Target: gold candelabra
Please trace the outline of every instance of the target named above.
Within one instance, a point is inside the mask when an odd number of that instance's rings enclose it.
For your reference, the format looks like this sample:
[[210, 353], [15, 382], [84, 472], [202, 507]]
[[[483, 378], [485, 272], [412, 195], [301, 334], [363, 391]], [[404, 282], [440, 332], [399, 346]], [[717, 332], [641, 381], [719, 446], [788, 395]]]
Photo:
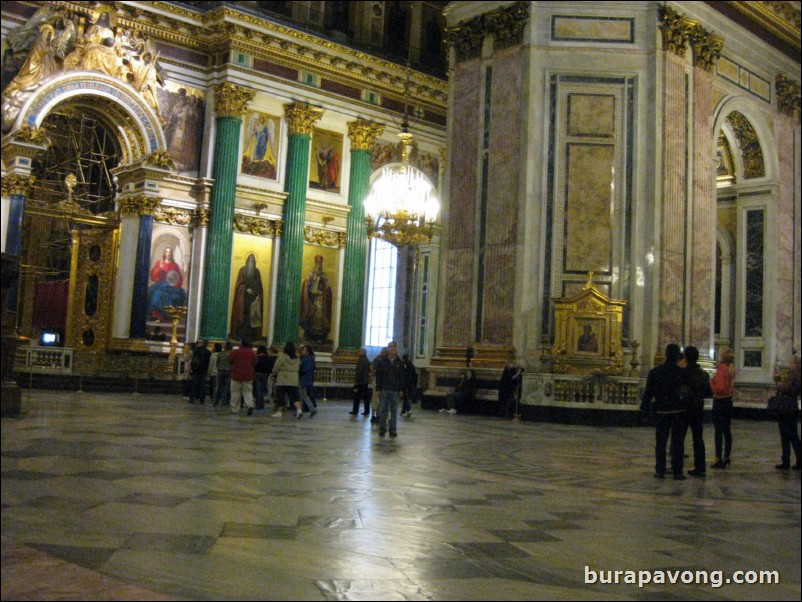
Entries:
[[172, 335], [170, 343], [169, 365], [175, 378], [175, 364], [177, 353], [177, 346], [178, 342], [177, 331], [178, 325], [182, 318], [186, 317], [187, 311], [187, 307], [183, 306], [165, 306], [165, 310], [170, 317], [172, 324]]

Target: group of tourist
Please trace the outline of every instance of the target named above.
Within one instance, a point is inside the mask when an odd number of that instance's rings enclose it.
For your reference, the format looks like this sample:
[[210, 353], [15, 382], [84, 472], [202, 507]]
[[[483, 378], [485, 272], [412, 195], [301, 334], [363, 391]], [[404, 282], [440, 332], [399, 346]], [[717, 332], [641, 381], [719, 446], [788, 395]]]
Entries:
[[302, 418], [304, 405], [312, 417], [318, 412], [313, 390], [315, 363], [314, 351], [311, 346], [302, 345], [298, 356], [294, 342], [286, 343], [280, 354], [275, 347], [260, 346], [254, 351], [249, 337], [242, 337], [240, 346], [234, 349], [231, 342], [215, 343], [213, 351], [209, 351], [209, 342], [202, 339], [190, 345], [187, 355], [189, 360], [185, 367], [185, 397], [190, 404], [205, 403], [207, 385], [213, 406], [228, 404], [232, 414], [239, 414], [244, 407], [248, 416], [252, 415], [254, 409], [264, 409], [267, 403], [275, 404], [273, 417], [282, 417], [284, 409], [295, 408], [297, 418]]
[[[666, 448], [670, 439], [671, 472], [674, 480], [686, 479], [683, 469], [685, 454], [684, 444], [687, 432], [691, 430], [693, 450], [693, 467], [687, 474], [694, 477], [706, 477], [705, 448], [703, 434], [704, 400], [713, 397], [712, 421], [714, 426], [715, 462], [711, 467], [715, 469], [725, 469], [730, 465], [732, 445], [731, 422], [733, 406], [732, 400], [735, 378], [734, 355], [731, 349], [722, 349], [719, 355], [719, 362], [712, 381], [698, 363], [699, 351], [695, 346], [686, 346], [683, 352], [677, 344], [668, 344], [665, 351], [665, 361], [649, 371], [640, 409], [653, 415], [655, 427], [655, 478], [664, 480], [667, 470]], [[779, 470], [800, 469], [800, 441], [797, 429], [799, 413], [796, 400], [800, 393], [800, 368], [799, 357], [794, 355], [789, 368], [774, 372], [778, 394], [793, 398], [792, 411], [777, 416], [780, 432], [782, 449], [781, 462], [775, 466]], [[797, 462], [790, 466], [790, 448], [793, 447]]]

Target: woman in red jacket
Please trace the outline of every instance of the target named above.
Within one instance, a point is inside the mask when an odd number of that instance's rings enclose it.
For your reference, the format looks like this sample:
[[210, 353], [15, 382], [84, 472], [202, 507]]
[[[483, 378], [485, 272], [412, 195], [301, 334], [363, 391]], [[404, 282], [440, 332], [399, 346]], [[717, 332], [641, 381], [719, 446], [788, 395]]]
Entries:
[[[712, 420], [714, 425], [714, 436], [716, 461], [711, 468], [720, 469], [727, 468], [730, 463], [730, 457], [732, 445], [731, 424], [733, 405], [732, 400], [736, 370], [733, 364], [734, 358], [733, 351], [728, 348], [720, 349], [719, 358], [719, 364], [711, 383], [713, 394]], [[723, 456], [722, 453], [722, 440], [723, 442]]]

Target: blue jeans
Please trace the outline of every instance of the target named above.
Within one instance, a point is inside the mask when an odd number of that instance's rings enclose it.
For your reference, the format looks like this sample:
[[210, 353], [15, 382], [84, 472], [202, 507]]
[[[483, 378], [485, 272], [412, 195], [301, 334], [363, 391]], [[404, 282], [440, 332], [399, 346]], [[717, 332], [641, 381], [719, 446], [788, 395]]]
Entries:
[[[380, 412], [379, 429], [381, 434], [389, 430], [390, 434], [394, 436], [397, 432], [397, 419], [398, 411], [399, 391], [393, 390], [383, 390], [380, 395]], [[389, 415], [389, 426], [388, 423], [388, 413]]]

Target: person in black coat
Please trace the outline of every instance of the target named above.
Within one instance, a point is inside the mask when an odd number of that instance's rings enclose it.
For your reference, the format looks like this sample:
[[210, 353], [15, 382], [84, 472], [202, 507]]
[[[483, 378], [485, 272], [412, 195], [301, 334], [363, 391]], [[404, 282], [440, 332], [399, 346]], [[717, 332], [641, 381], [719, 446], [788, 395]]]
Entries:
[[189, 403], [192, 404], [197, 397], [202, 405], [205, 401], [205, 387], [209, 365], [211, 357], [211, 352], [208, 348], [208, 341], [204, 340], [198, 340], [190, 361], [190, 384]]
[[401, 415], [407, 418], [411, 418], [411, 405], [414, 399], [417, 386], [417, 373], [415, 365], [410, 359], [409, 355], [406, 354], [402, 356], [405, 368], [403, 391], [402, 410]]
[[521, 382], [523, 367], [517, 364], [514, 358], [510, 358], [505, 366], [500, 380], [498, 396], [499, 396], [500, 413], [502, 418], [513, 419], [515, 411], [515, 403]]
[[666, 447], [669, 434], [671, 435], [671, 468], [675, 480], [681, 480], [686, 478], [683, 472], [684, 440], [686, 425], [686, 408], [679, 396], [683, 382], [683, 370], [678, 364], [681, 357], [680, 347], [675, 344], [668, 344], [665, 351], [665, 362], [653, 368], [648, 374], [646, 386], [642, 399], [641, 409], [653, 411], [655, 422], [655, 478], [664, 479], [666, 470]]
[[704, 409], [704, 400], [713, 396], [709, 375], [698, 365], [699, 351], [695, 346], [687, 346], [684, 351], [686, 366], [683, 371], [684, 380], [683, 395], [687, 410], [686, 432], [689, 427], [692, 434], [694, 457], [694, 468], [687, 473], [696, 477], [704, 477], [706, 473], [705, 458], [705, 449], [703, 435]]

